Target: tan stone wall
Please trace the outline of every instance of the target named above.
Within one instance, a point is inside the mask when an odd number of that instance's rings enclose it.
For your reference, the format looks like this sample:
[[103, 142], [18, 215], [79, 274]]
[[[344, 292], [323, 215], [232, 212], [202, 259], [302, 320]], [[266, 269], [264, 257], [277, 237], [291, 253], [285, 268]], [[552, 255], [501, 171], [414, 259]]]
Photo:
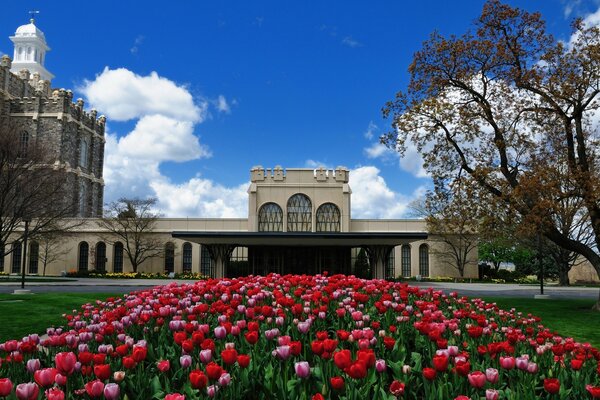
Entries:
[[571, 268], [569, 272], [569, 281], [572, 283], [591, 283], [589, 282], [599, 283], [600, 280], [596, 271], [587, 260]]

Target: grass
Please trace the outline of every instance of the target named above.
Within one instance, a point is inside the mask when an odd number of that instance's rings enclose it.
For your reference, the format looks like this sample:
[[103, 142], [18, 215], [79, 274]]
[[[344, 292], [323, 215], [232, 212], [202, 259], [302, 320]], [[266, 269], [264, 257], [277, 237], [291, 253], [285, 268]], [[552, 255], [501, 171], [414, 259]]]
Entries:
[[487, 302], [496, 302], [500, 308], [507, 310], [513, 308], [526, 314], [530, 313], [541, 318], [544, 325], [564, 337], [572, 337], [578, 341], [583, 342], [589, 342], [595, 347], [600, 348], [600, 312], [592, 311], [591, 308], [596, 300], [566, 299], [535, 300], [531, 298], [483, 297]]
[[39, 293], [41, 294], [22, 295], [0, 294], [0, 321], [4, 321], [0, 326], [0, 343], [10, 339], [19, 339], [27, 334], [36, 333], [41, 334], [45, 333], [47, 327], [64, 325], [66, 321], [61, 314], [70, 313], [75, 309], [79, 309], [81, 305], [99, 299], [122, 295], [113, 293]]

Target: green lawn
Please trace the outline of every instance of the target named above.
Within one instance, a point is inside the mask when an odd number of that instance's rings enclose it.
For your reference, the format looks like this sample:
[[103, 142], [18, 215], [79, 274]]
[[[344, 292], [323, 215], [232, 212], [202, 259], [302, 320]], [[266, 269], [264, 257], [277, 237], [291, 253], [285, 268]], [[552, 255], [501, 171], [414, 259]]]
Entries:
[[63, 325], [65, 324], [62, 314], [71, 312], [75, 309], [79, 309], [81, 305], [99, 299], [115, 296], [119, 296], [122, 294], [108, 293], [43, 293], [39, 294], [22, 295], [0, 294], [0, 321], [4, 321], [0, 326], [0, 343], [10, 339], [17, 339], [31, 333], [44, 334], [47, 327]]
[[526, 314], [530, 313], [542, 319], [542, 324], [552, 330], [556, 331], [562, 336], [572, 337], [581, 342], [589, 342], [596, 347], [600, 347], [600, 312], [596, 312], [591, 310], [594, 300], [564, 300], [560, 299], [540, 300], [536, 300], [532, 298], [515, 298], [485, 297], [484, 299], [489, 302], [496, 302], [501, 309], [509, 309], [513, 308]]

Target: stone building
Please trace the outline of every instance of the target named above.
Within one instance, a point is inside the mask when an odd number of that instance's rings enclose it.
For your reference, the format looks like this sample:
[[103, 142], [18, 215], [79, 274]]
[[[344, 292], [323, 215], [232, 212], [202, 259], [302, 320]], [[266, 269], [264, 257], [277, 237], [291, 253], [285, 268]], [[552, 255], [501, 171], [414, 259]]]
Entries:
[[18, 127], [22, 143], [42, 143], [51, 154], [54, 161], [53, 168], [64, 173], [64, 184], [71, 198], [65, 200], [73, 204], [73, 217], [101, 217], [103, 205], [103, 189], [104, 183], [102, 178], [105, 138], [105, 118], [101, 115], [98, 119], [96, 110], [84, 111], [84, 102], [80, 99], [73, 103], [73, 93], [68, 90], [51, 88], [51, 80], [54, 76], [44, 67], [46, 52], [50, 50], [46, 42], [45, 36], [32, 19], [30, 23], [17, 28], [15, 35], [10, 38], [14, 44], [14, 55], [13, 60], [7, 55], [2, 56], [0, 63], [0, 118]]

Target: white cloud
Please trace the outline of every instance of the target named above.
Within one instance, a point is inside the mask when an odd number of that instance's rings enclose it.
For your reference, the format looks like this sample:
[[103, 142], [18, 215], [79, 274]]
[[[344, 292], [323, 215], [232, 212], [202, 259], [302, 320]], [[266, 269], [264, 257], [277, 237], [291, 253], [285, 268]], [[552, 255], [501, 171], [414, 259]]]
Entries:
[[390, 189], [382, 176], [380, 176], [380, 170], [373, 166], [361, 166], [350, 171], [350, 179], [349, 183], [352, 190], [352, 198], [351, 205], [353, 218], [402, 218], [406, 213], [408, 204], [412, 201], [422, 196], [426, 190], [425, 186], [421, 186], [414, 191], [410, 196], [403, 195]]
[[305, 163], [304, 167], [307, 168], [311, 168], [316, 169], [320, 167], [323, 167], [327, 169], [334, 169], [334, 167], [329, 165], [325, 162], [320, 161], [316, 160], [309, 159], [305, 161]]
[[[110, 202], [120, 197], [157, 197], [159, 208], [165, 216], [176, 217], [184, 216], [197, 217], [239, 217], [247, 214], [247, 184], [228, 188], [198, 176], [179, 184], [172, 183], [171, 179], [161, 173], [160, 168], [163, 162], [184, 162], [212, 156], [209, 149], [201, 143], [199, 138], [194, 132], [195, 127], [204, 120], [208, 102], [195, 100], [187, 88], [153, 72], [147, 76], [141, 76], [123, 68], [112, 70], [106, 68], [92, 81], [86, 81], [79, 89], [87, 98], [91, 106], [106, 114], [110, 121], [135, 121], [134, 129], [124, 135], [119, 136], [107, 128], [106, 136], [104, 177], [106, 202]], [[220, 111], [230, 108], [224, 96], [219, 96]]]
[[423, 165], [424, 161], [421, 155], [413, 143], [406, 143], [406, 149], [403, 157], [398, 153], [399, 160], [399, 164], [402, 169], [412, 174], [416, 177], [421, 178], [426, 178], [430, 176], [425, 169]]
[[135, 38], [134, 43], [134, 45], [130, 48], [130, 52], [135, 55], [136, 54], [138, 53], [139, 49], [145, 38], [143, 35], [139, 35]]
[[374, 136], [375, 132], [378, 130], [378, 126], [372, 121], [370, 121], [368, 125], [367, 129], [364, 134], [365, 138], [369, 140], [371, 140]]
[[215, 103], [216, 108], [219, 112], [230, 113], [231, 111], [230, 105], [228, 104], [227, 100], [223, 95], [219, 95]]
[[204, 120], [206, 113], [207, 105], [206, 101], [195, 102], [190, 92], [184, 86], [178, 85], [174, 82], [153, 72], [146, 76], [140, 76], [125, 68], [111, 69], [107, 67], [92, 81], [86, 80], [79, 89], [93, 106], [105, 113], [110, 120], [119, 121], [126, 121], [139, 118], [145, 115], [159, 114], [180, 120], [198, 123]]
[[347, 36], [342, 39], [341, 43], [346, 46], [353, 48], [361, 47], [364, 45], [363, 44], [355, 39], [351, 36]]
[[368, 158], [377, 158], [381, 157], [385, 154], [391, 152], [391, 150], [386, 146], [378, 142], [373, 142], [372, 145], [364, 149], [365, 152]]

